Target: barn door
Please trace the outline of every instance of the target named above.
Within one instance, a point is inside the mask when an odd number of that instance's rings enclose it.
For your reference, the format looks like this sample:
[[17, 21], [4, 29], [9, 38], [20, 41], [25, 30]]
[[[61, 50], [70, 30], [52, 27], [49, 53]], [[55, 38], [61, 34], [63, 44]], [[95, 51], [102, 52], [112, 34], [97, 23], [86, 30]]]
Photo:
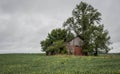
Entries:
[[82, 55], [82, 48], [78, 46], [75, 46], [74, 51], [74, 55]]

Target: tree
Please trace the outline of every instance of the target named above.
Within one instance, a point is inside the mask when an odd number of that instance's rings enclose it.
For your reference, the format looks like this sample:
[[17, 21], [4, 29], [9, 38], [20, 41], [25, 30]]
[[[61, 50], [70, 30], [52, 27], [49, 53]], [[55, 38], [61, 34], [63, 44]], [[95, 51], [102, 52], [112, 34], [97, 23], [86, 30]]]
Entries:
[[66, 49], [65, 43], [71, 40], [72, 38], [73, 40], [74, 35], [70, 32], [65, 29], [59, 29], [61, 28], [57, 29], [53, 29], [50, 34], [49, 32], [48, 35], [46, 39], [42, 41], [41, 42], [41, 46], [43, 50], [44, 51], [45, 51], [47, 55], [50, 54], [51, 55], [58, 54], [62, 54], [67, 52]]
[[[54, 54], [64, 54], [67, 53], [66, 46], [64, 45], [64, 41], [63, 40], [58, 40], [58, 41], [53, 42], [53, 44], [51, 46], [49, 46], [47, 52], [50, 52], [50, 54], [53, 54], [54, 55]], [[51, 53], [52, 52], [52, 53]]]
[[101, 50], [105, 50], [107, 54], [107, 52], [111, 49], [108, 47], [111, 43], [109, 40], [110, 40], [110, 36], [108, 36], [108, 31], [106, 30], [104, 30], [104, 26], [103, 25], [99, 25], [99, 26], [96, 27], [96, 25], [93, 32], [93, 38], [92, 36], [93, 40], [93, 43], [95, 51], [95, 54], [93, 55], [97, 56], [98, 54], [98, 49]]
[[95, 48], [96, 52], [97, 55], [98, 51], [97, 51], [99, 48], [104, 49], [108, 51], [108, 44], [110, 44], [110, 37], [108, 36], [108, 32], [104, 30], [104, 26], [100, 24], [102, 23], [100, 23], [101, 21], [101, 13], [97, 11], [99, 10], [95, 9], [90, 5], [84, 2], [81, 2], [78, 6], [77, 4], [75, 9], [73, 9], [72, 13], [72, 17], [70, 17], [64, 22], [63, 26], [69, 30], [70, 31], [74, 31], [74, 33], [82, 39], [83, 39], [84, 42], [83, 51], [88, 53], [89, 52], [93, 52]]

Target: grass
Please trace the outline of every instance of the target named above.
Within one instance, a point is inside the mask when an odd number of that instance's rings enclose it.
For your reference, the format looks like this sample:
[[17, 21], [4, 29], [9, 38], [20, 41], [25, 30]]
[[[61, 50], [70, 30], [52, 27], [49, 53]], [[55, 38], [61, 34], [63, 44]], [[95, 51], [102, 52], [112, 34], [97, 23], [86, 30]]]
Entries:
[[47, 56], [39, 54], [0, 54], [0, 74], [120, 74], [120, 55], [102, 55], [97, 57], [91, 56], [81, 56], [83, 57], [77, 56], [62, 55], [52, 56]]

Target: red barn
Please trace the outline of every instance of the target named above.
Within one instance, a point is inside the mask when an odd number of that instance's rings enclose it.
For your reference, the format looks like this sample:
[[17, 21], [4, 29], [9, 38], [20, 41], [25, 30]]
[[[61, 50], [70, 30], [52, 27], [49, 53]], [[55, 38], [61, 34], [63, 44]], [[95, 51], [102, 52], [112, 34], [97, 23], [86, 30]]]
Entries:
[[66, 47], [67, 47], [68, 54], [79, 55], [83, 55], [82, 51], [83, 39], [82, 41], [79, 37], [75, 37], [74, 39], [67, 43]]

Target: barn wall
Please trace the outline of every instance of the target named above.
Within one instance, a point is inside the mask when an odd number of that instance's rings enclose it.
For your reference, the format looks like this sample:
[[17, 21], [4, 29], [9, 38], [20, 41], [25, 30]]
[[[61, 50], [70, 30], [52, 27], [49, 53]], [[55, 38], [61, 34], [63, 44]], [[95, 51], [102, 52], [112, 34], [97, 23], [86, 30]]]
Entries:
[[82, 52], [82, 48], [78, 46], [75, 46], [74, 49], [74, 55], [83, 55]]

